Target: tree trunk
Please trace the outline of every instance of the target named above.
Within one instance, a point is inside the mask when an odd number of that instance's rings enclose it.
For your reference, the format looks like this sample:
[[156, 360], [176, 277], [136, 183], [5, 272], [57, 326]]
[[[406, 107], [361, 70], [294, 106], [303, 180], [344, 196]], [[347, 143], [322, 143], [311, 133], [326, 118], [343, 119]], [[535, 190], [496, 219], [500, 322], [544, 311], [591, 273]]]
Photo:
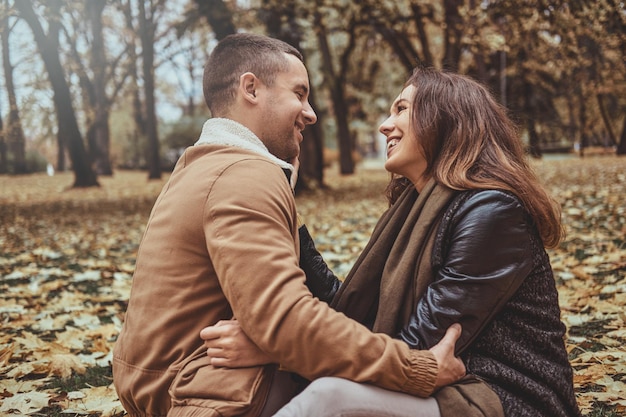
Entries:
[[[154, 20], [154, 10], [151, 9], [149, 15], [147, 14], [143, 0], [138, 1], [139, 7], [139, 27], [142, 49], [142, 69], [144, 84], [145, 110], [147, 141], [147, 160], [149, 175], [148, 179], [161, 179], [160, 159], [155, 100], [154, 58], [155, 23]], [[147, 4], [152, 8], [152, 0]]]
[[[132, 99], [132, 114], [135, 128], [132, 133], [129, 159], [123, 163], [135, 169], [144, 166], [145, 160], [145, 153], [143, 150], [143, 144], [147, 135], [146, 130], [146, 125], [143, 108], [143, 104], [141, 100], [139, 88], [139, 78], [137, 65], [138, 57], [134, 41], [128, 47], [128, 53], [129, 57], [128, 62], [131, 81], [129, 86]], [[123, 6], [123, 10], [125, 18], [127, 30], [131, 33], [136, 33], [133, 23], [131, 0], [127, 0]]]
[[602, 99], [602, 95], [597, 93], [596, 97], [598, 104], [600, 113], [602, 118], [610, 140], [610, 146], [617, 145], [617, 139], [612, 127], [611, 122], [608, 115]]
[[[422, 11], [423, 6], [416, 4], [411, 3], [411, 7], [415, 23], [422, 48], [423, 53], [422, 59], [421, 59], [425, 66], [434, 66], [434, 60], [430, 48], [428, 36], [427, 32], [425, 27], [423, 18], [425, 17]], [[429, 13], [432, 14], [432, 9]]]
[[413, 69], [420, 63], [418, 57], [417, 51], [411, 46], [410, 49], [406, 50], [407, 44], [402, 41], [404, 35], [398, 33], [390, 29], [386, 23], [387, 22], [375, 22], [374, 25], [375, 30], [381, 35], [392, 49], [400, 62], [406, 70], [406, 72], [410, 74]]
[[212, 28], [217, 40], [220, 40], [227, 36], [236, 32], [236, 28], [233, 22], [233, 16], [232, 12], [222, 0], [195, 0], [197, 7], [198, 13], [205, 17], [207, 21]]
[[[474, 60], [476, 67], [475, 76], [478, 80], [487, 85], [489, 82], [485, 60], [485, 53], [481, 50], [474, 53]], [[500, 84], [500, 89], [501, 104], [506, 107], [506, 93], [505, 95], [506, 88]], [[475, 14], [471, 13], [469, 21], [472, 27], [478, 28], [479, 24]], [[476, 6], [476, 0], [470, 0], [469, 4], [470, 10], [475, 10]], [[500, 73], [501, 75], [500, 80], [505, 79], [502, 76], [505, 72], [501, 64], [500, 69]]]
[[623, 120], [623, 124], [622, 129], [620, 141], [618, 145], [616, 153], [618, 154], [616, 155], [626, 155], [626, 115], [625, 115]]
[[[13, 79], [13, 68], [10, 58], [10, 48], [9, 37], [11, 34], [8, 15], [4, 14], [2, 20], [0, 34], [2, 46], [2, 56], [6, 87], [9, 105], [9, 109], [8, 118], [3, 140], [4, 160], [4, 169], [8, 168], [7, 164], [7, 154], [11, 155], [13, 160], [12, 173], [17, 174], [23, 174], [27, 172], [28, 168], [26, 164], [25, 151], [25, 140], [18, 108], [17, 101]], [[4, 6], [8, 7], [6, 0]]]
[[[311, 179], [320, 187], [324, 187], [324, 133], [322, 127], [322, 122], [324, 115], [317, 112], [317, 123], [306, 128], [303, 133], [304, 137], [300, 158], [301, 164], [300, 170], [302, 175], [299, 175], [299, 180], [296, 189], [297, 191], [305, 187], [306, 183], [300, 180], [301, 176], [303, 180]], [[317, 107], [316, 104], [316, 94], [314, 89], [310, 90], [309, 101], [313, 108]]]
[[532, 85], [524, 80], [525, 89], [524, 94], [524, 102], [526, 122], [527, 129], [529, 137], [529, 152], [532, 157], [537, 158], [541, 158], [542, 154], [540, 146], [540, 139], [535, 126], [535, 121], [533, 115], [533, 90]]
[[[53, 16], [48, 22], [50, 34], [45, 33], [30, 1], [23, 0], [15, 2], [15, 6], [19, 11], [21, 16], [29, 25], [33, 33], [38, 48], [44, 62], [53, 91], [53, 100], [57, 117], [59, 143], [65, 138], [75, 177], [73, 187], [84, 187], [99, 186], [97, 179], [88, 159], [73, 107], [70, 90], [65, 78], [65, 73], [60, 61], [58, 49], [58, 38], [49, 34], [57, 35], [58, 31], [53, 28], [57, 23]], [[48, 2], [49, 6], [53, 7], [57, 15], [60, 8], [59, 2]]]
[[586, 132], [587, 124], [586, 112], [586, 108], [583, 93], [581, 88], [578, 92], [579, 110], [579, 116], [580, 124], [579, 122], [580, 130], [580, 143], [579, 154], [582, 159], [584, 156], [586, 146], [587, 147], [590, 145], [588, 136]]
[[531, 117], [527, 115], [527, 127], [529, 138], [529, 151], [530, 155], [534, 158], [542, 158], [542, 153], [539, 145], [540, 139], [537, 133], [535, 125], [535, 120]]
[[105, 71], [107, 67], [106, 57], [103, 36], [102, 15], [106, 2], [99, 0], [87, 0], [86, 7], [92, 31], [91, 67], [93, 74], [93, 83], [94, 101], [93, 140], [92, 156], [95, 170], [98, 175], [112, 175], [112, 170], [110, 162], [110, 140], [109, 117], [109, 105], [106, 93], [106, 80]]
[[353, 174], [355, 170], [355, 165], [353, 156], [354, 144], [354, 139], [349, 129], [348, 112], [348, 107], [345, 99], [344, 86], [337, 79], [331, 87], [331, 94], [337, 127], [337, 137], [339, 148], [340, 173], [343, 175]]
[[[355, 165], [352, 153], [353, 147], [353, 139], [351, 136], [347, 117], [348, 113], [348, 107], [345, 99], [344, 84], [342, 78], [336, 75], [333, 69], [333, 65], [332, 56], [321, 14], [316, 10], [314, 18], [317, 36], [322, 58], [322, 64], [325, 75], [330, 85], [331, 98], [336, 122], [337, 134], [337, 140], [339, 151], [340, 173], [343, 175], [353, 174], [355, 169]], [[347, 65], [344, 61], [341, 65]]]
[[578, 142], [578, 130], [576, 126], [575, 105], [575, 99], [570, 91], [568, 91], [567, 94], [568, 122], [567, 133], [568, 131], [568, 138], [571, 144], [573, 145]]
[[3, 123], [3, 120], [1, 116], [1, 111], [0, 113], [0, 175], [8, 173], [7, 160], [7, 152], [5, 138]]
[[461, 53], [463, 30], [463, 19], [459, 13], [459, 9], [463, 4], [463, 0], [444, 0], [445, 16], [446, 27], [444, 37], [444, 41], [445, 55], [443, 61], [443, 67], [450, 70], [454, 71], [458, 70]]

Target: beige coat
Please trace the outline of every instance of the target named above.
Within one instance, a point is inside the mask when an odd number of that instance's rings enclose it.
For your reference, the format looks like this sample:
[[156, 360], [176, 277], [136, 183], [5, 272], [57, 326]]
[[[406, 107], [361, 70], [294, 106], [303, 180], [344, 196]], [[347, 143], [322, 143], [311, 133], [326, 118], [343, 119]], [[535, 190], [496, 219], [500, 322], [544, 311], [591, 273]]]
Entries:
[[206, 144], [189, 148], [181, 158], [153, 208], [138, 254], [132, 289], [124, 325], [114, 349], [114, 382], [122, 403], [130, 415], [166, 415], [171, 404], [168, 389], [182, 364], [196, 352], [198, 359], [190, 363], [173, 388], [179, 415], [186, 415], [185, 405], [193, 406], [195, 415], [237, 415], [258, 409], [262, 404], [267, 367], [216, 370], [205, 363], [199, 331], [204, 327], [234, 316], [252, 340], [286, 369], [310, 379], [332, 375], [423, 396], [432, 394], [437, 368], [435, 358], [429, 351], [410, 351], [406, 344], [382, 334], [375, 335], [359, 324], [334, 311], [311, 295], [306, 286], [304, 273], [298, 266], [298, 239], [295, 201], [284, 172], [274, 161], [256, 152], [232, 146]]

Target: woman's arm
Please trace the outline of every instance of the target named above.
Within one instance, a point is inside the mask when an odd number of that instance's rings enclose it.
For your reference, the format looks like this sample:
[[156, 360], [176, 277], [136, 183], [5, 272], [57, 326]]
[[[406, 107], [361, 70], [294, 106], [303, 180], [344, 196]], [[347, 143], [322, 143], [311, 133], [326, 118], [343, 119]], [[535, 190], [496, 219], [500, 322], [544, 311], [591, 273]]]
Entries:
[[341, 285], [341, 282], [330, 269], [319, 252], [317, 250], [314, 242], [308, 231], [306, 225], [302, 225], [299, 229], [300, 251], [300, 266], [306, 274], [306, 285], [314, 296], [329, 304]]
[[463, 333], [457, 344], [457, 353], [466, 348], [512, 296], [532, 269], [532, 257], [531, 240], [532, 226], [529, 218], [518, 199], [507, 193], [490, 190], [472, 194], [456, 211], [443, 238], [445, 248], [441, 256], [441, 263], [434, 261], [434, 280], [418, 302], [416, 310], [399, 336], [413, 348], [429, 348], [438, 342], [452, 323], [460, 323], [463, 328]]

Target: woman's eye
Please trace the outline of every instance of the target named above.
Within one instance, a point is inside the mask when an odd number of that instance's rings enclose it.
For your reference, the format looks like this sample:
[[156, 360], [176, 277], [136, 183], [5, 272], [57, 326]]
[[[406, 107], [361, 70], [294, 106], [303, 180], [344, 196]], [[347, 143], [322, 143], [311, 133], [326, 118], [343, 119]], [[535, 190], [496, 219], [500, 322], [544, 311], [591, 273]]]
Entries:
[[401, 113], [402, 111], [406, 110], [407, 107], [402, 105], [401, 105], [397, 107], [397, 113]]

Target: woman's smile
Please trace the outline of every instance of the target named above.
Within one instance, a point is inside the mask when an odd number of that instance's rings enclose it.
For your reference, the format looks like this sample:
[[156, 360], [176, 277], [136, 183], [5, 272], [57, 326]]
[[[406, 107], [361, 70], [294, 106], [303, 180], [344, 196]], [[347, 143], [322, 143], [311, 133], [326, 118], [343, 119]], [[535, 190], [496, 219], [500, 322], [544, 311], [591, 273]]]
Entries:
[[394, 138], [392, 139], [388, 139], [387, 146], [387, 156], [389, 157], [391, 150], [400, 143], [400, 139]]

